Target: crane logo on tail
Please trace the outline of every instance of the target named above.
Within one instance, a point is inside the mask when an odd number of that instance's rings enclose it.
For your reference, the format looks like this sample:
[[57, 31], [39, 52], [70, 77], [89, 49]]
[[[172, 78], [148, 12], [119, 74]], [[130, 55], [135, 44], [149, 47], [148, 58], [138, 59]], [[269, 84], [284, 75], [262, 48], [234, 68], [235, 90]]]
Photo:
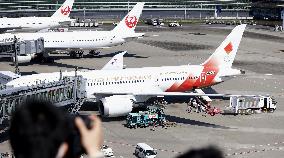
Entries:
[[137, 17], [135, 16], [130, 16], [128, 15], [125, 19], [125, 23], [128, 28], [132, 28], [136, 26], [138, 21]]
[[68, 15], [70, 13], [71, 9], [69, 6], [64, 7], [66, 8], [62, 7], [61, 10], [61, 14], [66, 15]]

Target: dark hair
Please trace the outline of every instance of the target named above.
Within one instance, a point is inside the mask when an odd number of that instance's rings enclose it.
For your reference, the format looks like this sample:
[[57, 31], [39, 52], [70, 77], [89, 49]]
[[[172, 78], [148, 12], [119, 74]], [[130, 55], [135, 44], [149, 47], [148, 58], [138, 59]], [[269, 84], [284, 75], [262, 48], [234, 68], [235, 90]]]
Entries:
[[223, 153], [220, 149], [214, 146], [207, 146], [209, 147], [205, 147], [200, 149], [192, 149], [181, 155], [176, 158], [224, 158]]
[[60, 110], [48, 102], [38, 101], [33, 100], [25, 103], [15, 110], [13, 114], [9, 131], [10, 141], [15, 157], [20, 158], [55, 158], [56, 155], [61, 144], [67, 139], [68, 135], [68, 125], [66, 117], [66, 113]]

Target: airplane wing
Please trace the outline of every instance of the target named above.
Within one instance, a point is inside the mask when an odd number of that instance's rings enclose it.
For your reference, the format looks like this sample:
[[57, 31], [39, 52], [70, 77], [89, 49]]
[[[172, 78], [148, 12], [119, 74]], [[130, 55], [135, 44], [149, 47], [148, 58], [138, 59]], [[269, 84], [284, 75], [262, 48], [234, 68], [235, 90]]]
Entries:
[[123, 51], [123, 52], [117, 54], [101, 69], [104, 70], [118, 70], [123, 69], [123, 57], [126, 52], [127, 54], [127, 51]]
[[28, 27], [24, 27], [18, 26], [20, 27], [12, 27], [4, 28], [0, 28], [0, 33], [9, 32], [7, 31], [12, 32], [15, 30], [27, 28]]
[[35, 32], [39, 33], [43, 33], [48, 32], [49, 28], [47, 28], [43, 29]]
[[135, 33], [135, 34], [128, 36], [122, 39], [126, 39], [124, 40], [128, 41], [138, 38], [143, 38], [145, 34], [146, 33]]
[[76, 19], [74, 19], [66, 18], [66, 20], [62, 20], [58, 23], [61, 25], [69, 25], [71, 23], [76, 21]]

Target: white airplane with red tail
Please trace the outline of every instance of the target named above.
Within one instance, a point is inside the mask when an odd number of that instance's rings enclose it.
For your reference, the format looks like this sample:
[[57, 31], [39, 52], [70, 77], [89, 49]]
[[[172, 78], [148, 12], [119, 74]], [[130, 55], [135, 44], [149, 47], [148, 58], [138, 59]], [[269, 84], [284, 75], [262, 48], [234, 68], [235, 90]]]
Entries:
[[[246, 25], [240, 25], [235, 27], [232, 31], [210, 57], [203, 63], [199, 65], [166, 66], [158, 67], [130, 68], [122, 69], [121, 59], [113, 59], [113, 62], [120, 62], [118, 67], [117, 66], [113, 69], [109, 66], [113, 64], [112, 62], [108, 63], [107, 69], [84, 72], [77, 71], [77, 75], [82, 75], [87, 81], [86, 88], [87, 96], [89, 100], [97, 101], [101, 103], [100, 111], [103, 116], [111, 117], [127, 115], [137, 104], [145, 102], [150, 98], [160, 96], [220, 96], [220, 94], [213, 94], [191, 93], [189, 91], [211, 86], [222, 82], [234, 76], [242, 74], [242, 71], [232, 68], [232, 64], [236, 55]], [[60, 79], [60, 72], [55, 72], [53, 73], [43, 73], [20, 77], [7, 83], [7, 85], [16, 87], [23, 86], [28, 86], [44, 82], [51, 82]], [[62, 76], [70, 76], [74, 75], [74, 72], [63, 72]], [[117, 58], [122, 58], [118, 54]]]
[[[54, 32], [32, 33], [19, 33], [14, 35], [20, 40], [35, 40], [39, 38], [44, 38], [44, 47], [46, 51], [51, 50], [59, 50], [61, 49], [70, 51], [70, 56], [75, 57], [82, 57], [84, 51], [90, 51], [91, 54], [96, 54], [96, 50], [105, 48], [109, 48], [113, 46], [120, 45], [128, 41], [144, 36], [144, 33], [136, 33], [135, 30], [141, 14], [145, 3], [139, 1], [133, 8], [122, 20], [113, 30], [109, 31], [84, 31], [62, 32]], [[26, 59], [26, 57], [18, 57], [19, 62]]]
[[62, 25], [64, 24], [68, 24], [72, 21], [75, 21], [69, 18], [69, 17], [74, 1], [75, 0], [66, 0], [58, 10], [50, 17], [30, 17], [10, 18], [0, 18], [0, 32], [11, 31], [37, 31], [49, 28], [57, 27]]

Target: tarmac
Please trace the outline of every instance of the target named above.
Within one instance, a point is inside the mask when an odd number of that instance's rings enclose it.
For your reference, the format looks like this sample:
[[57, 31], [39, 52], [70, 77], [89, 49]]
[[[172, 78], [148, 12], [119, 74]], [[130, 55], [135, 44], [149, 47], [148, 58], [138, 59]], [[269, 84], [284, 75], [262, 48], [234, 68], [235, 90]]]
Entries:
[[[284, 157], [284, 106], [284, 32], [274, 32], [267, 28], [255, 26], [247, 26], [246, 31], [242, 40], [235, 60], [232, 66], [246, 71], [245, 75], [239, 76], [225, 82], [212, 87], [217, 93], [248, 94], [269, 94], [275, 97], [277, 104], [277, 110], [273, 113], [267, 113], [248, 115], [229, 115], [203, 116], [197, 113], [186, 113], [186, 103], [169, 104], [165, 110], [168, 120], [177, 122], [177, 127], [173, 127], [166, 129], [159, 127], [154, 131], [147, 128], [129, 129], [123, 126], [125, 122], [124, 118], [103, 119], [104, 134], [105, 144], [109, 145], [114, 151], [115, 156], [128, 158], [135, 157], [133, 154], [136, 143], [145, 142], [158, 151], [157, 158], [172, 158], [190, 149], [204, 147], [210, 145], [217, 145], [223, 152], [225, 157], [234, 158], [260, 158], [272, 157], [276, 158]], [[144, 38], [129, 42], [122, 45], [107, 49], [99, 50], [103, 53], [96, 57], [92, 57], [88, 55], [81, 59], [71, 59], [67, 54], [50, 54], [55, 58], [55, 63], [32, 63], [20, 65], [20, 71], [25, 74], [60, 71], [72, 71], [77, 67], [80, 69], [100, 69], [118, 51], [128, 51], [124, 59], [124, 64], [128, 67], [169, 66], [192, 64], [199, 64], [206, 60], [222, 42], [229, 33], [233, 26], [221, 25], [187, 25], [180, 28], [169, 28], [165, 26], [160, 27], [144, 26], [137, 27], [138, 32], [145, 32], [146, 34]], [[4, 153], [10, 151], [7, 136], [4, 132], [0, 134], [0, 153]], [[1, 60], [0, 65], [1, 70], [15, 71], [10, 61]], [[229, 100], [213, 100], [213, 106], [222, 107], [228, 106]]]

